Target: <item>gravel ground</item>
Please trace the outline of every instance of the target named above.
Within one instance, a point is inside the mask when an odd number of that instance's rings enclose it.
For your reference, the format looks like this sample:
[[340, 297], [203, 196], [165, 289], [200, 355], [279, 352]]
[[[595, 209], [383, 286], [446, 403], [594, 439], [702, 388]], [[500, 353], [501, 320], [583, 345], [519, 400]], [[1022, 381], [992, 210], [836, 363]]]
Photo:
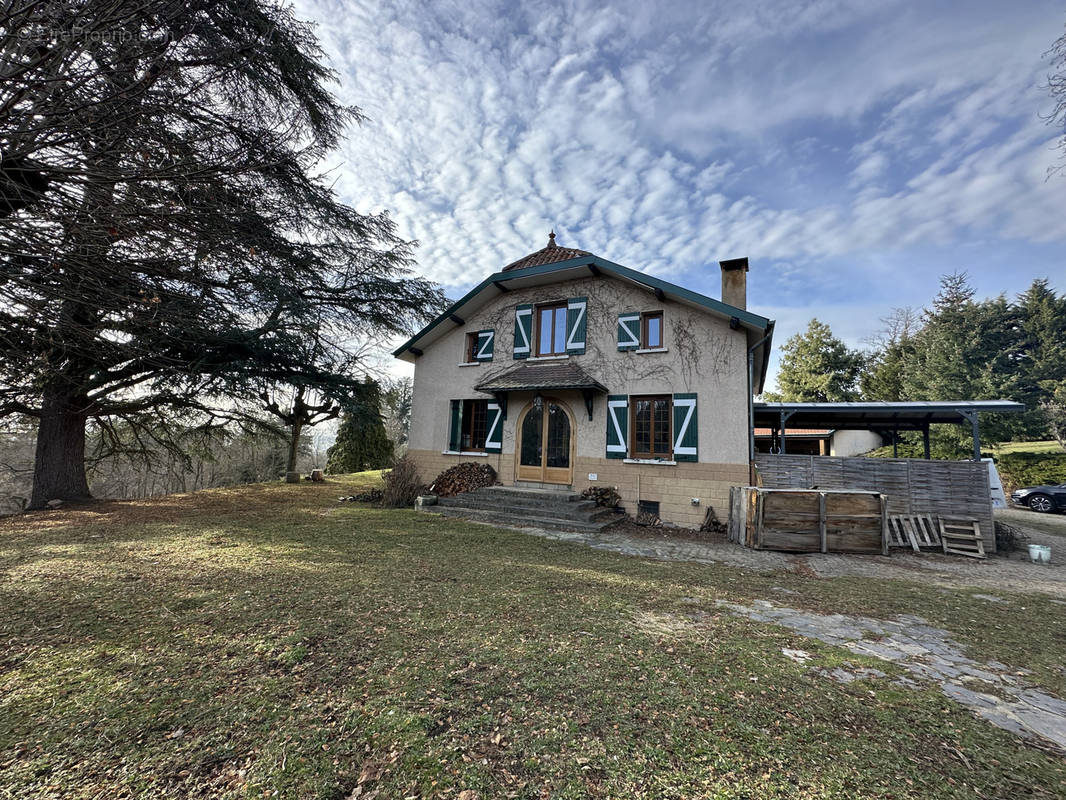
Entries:
[[996, 517], [1024, 531], [1028, 542], [1052, 546], [1051, 565], [1031, 564], [1026, 548], [1010, 554], [998, 554], [983, 560], [925, 552], [920, 554], [894, 549], [888, 557], [876, 556], [825, 554], [792, 554], [754, 550], [725, 541], [722, 536], [620, 525], [598, 533], [549, 531], [535, 528], [521, 528], [524, 532], [635, 556], [666, 560], [718, 563], [766, 572], [784, 569], [820, 577], [863, 577], [916, 580], [947, 587], [967, 586], [1000, 591], [1032, 591], [1053, 595], [1066, 601], [1066, 515], [1049, 516], [1023, 510], [1003, 509], [996, 512]]

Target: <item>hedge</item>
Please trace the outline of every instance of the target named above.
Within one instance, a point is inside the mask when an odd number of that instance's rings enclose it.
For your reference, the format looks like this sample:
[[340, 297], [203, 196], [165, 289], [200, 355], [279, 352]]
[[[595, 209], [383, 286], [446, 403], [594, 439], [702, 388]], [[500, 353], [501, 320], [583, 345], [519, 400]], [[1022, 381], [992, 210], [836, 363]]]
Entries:
[[1033, 486], [1066, 484], [1066, 453], [1030, 453], [1023, 452], [1000, 455], [997, 459], [997, 467], [1004, 484], [1008, 491], [1013, 489]]

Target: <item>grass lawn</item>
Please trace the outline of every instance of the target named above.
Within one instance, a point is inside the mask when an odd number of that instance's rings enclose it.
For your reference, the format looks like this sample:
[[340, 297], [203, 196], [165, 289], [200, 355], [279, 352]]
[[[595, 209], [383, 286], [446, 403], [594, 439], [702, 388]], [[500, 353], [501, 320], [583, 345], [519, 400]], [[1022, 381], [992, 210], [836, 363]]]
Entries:
[[910, 611], [948, 628], [977, 655], [1034, 670], [1034, 682], [1066, 697], [1064, 607], [1038, 595], [1013, 595], [990, 612], [965, 591], [866, 579], [821, 580], [790, 573], [760, 574], [724, 567], [652, 562], [414, 513], [336, 503], [375, 477], [361, 474], [325, 485], [269, 485], [45, 513], [0, 522], [0, 798], [248, 797], [329, 798], [477, 797], [578, 798], [1066, 797], [1066, 760], [1037, 749], [974, 717], [933, 689], [906, 690], [886, 680], [838, 685], [783, 657], [781, 647], [803, 647], [823, 666], [860, 661], [849, 653], [717, 610], [714, 601], [773, 597], [794, 606], [887, 616]]
[[1064, 451], [1055, 440], [1048, 441], [1028, 442], [1010, 442], [993, 445], [990, 448], [997, 456], [1012, 453], [1056, 454], [1060, 454]]

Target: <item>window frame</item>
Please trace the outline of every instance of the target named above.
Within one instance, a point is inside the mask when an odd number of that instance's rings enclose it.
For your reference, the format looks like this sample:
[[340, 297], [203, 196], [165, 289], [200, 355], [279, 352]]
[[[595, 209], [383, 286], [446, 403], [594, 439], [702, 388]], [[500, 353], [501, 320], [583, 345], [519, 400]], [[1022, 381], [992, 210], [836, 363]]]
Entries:
[[[629, 406], [629, 435], [628, 450], [629, 458], [637, 460], [657, 460], [670, 461], [674, 459], [673, 444], [673, 397], [669, 394], [658, 394], [654, 395], [630, 395], [628, 400]], [[650, 401], [652, 405], [650, 410], [651, 414], [649, 437], [650, 451], [646, 452], [637, 452], [637, 410], [639, 401]], [[667, 443], [668, 450], [663, 453], [659, 453], [654, 450], [655, 444], [655, 433], [654, 402], [660, 400], [666, 403]]]
[[[489, 423], [489, 411], [488, 407], [489, 399], [462, 399], [458, 448], [459, 452], [484, 453], [486, 449]], [[475, 424], [477, 416], [473, 411], [478, 404], [483, 408], [480, 446], [475, 445]], [[470, 447], [465, 445], [466, 436], [470, 436]]]
[[[665, 349], [664, 338], [664, 313], [661, 309], [655, 311], [641, 312], [640, 317], [640, 350], [656, 350]], [[659, 344], [652, 346], [648, 340], [648, 321], [654, 318], [658, 318], [659, 322]]]
[[[539, 304], [534, 306], [534, 321], [535, 357], [557, 357], [567, 355], [566, 345], [568, 320], [568, 304], [566, 300]], [[546, 352], [541, 350], [541, 311], [552, 309], [552, 347], [554, 348], [555, 330], [556, 324], [555, 315], [561, 312], [563, 319], [563, 335], [560, 343], [562, 350]]]
[[464, 358], [463, 363], [468, 364], [479, 363], [477, 357], [479, 337], [479, 331], [466, 332]]

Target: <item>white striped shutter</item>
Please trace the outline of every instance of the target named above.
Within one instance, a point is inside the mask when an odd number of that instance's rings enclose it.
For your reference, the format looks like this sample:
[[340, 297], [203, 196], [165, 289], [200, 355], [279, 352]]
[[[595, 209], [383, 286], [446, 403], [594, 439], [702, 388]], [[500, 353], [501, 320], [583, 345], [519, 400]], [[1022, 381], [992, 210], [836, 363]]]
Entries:
[[492, 452], [497, 453], [502, 452], [502, 433], [503, 429], [502, 418], [502, 409], [499, 403], [490, 401], [487, 405], [488, 415], [485, 448], [486, 452]]
[[675, 440], [673, 445], [674, 461], [698, 461], [698, 436], [697, 395], [693, 393], [678, 393], [673, 395], [673, 423]]
[[617, 347], [619, 351], [635, 350], [640, 347], [640, 313], [624, 313], [618, 315], [617, 340]]

